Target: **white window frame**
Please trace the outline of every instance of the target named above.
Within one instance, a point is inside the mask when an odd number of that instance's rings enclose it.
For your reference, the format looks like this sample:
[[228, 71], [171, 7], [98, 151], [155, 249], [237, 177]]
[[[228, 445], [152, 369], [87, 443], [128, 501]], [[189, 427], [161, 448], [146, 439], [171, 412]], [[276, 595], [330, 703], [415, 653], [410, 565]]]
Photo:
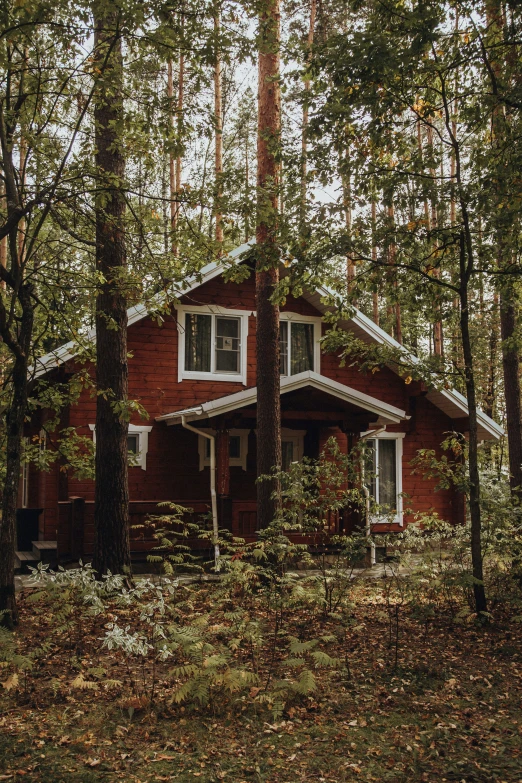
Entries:
[[[149, 434], [152, 430], [152, 426], [147, 426], [128, 424], [128, 435], [137, 435], [137, 450], [133, 464], [129, 464], [129, 468], [136, 467], [146, 470], [146, 461], [148, 450], [148, 446]], [[96, 435], [95, 424], [88, 424], [89, 427], [93, 434], [93, 443], [96, 444]]]
[[[291, 323], [305, 323], [312, 324], [314, 328], [313, 334], [314, 348], [313, 354], [314, 360], [314, 366], [313, 371], [320, 374], [321, 368], [321, 333], [322, 317], [306, 316], [286, 311], [280, 312], [280, 321], [288, 322], [288, 369], [290, 372], [291, 366]], [[285, 375], [281, 374], [281, 377], [293, 377], [289, 374]]]
[[294, 446], [294, 458], [293, 462], [299, 462], [302, 460], [304, 452], [304, 437], [307, 431], [305, 430], [295, 430], [288, 428], [281, 428], [281, 442], [292, 442]]
[[[215, 305], [191, 306], [176, 306], [178, 327], [178, 382], [185, 380], [209, 380], [221, 382], [239, 382], [246, 386], [247, 382], [247, 344], [249, 317], [252, 311], [223, 308]], [[185, 370], [185, 318], [186, 314], [201, 314], [213, 316], [211, 326], [211, 371], [193, 371]], [[240, 318], [240, 348], [239, 353], [240, 369], [238, 373], [215, 372], [216, 352], [216, 317]]]
[[[384, 431], [375, 435], [373, 435], [371, 430], [360, 434], [362, 438], [364, 435], [366, 440], [396, 440], [396, 479], [397, 501], [397, 512], [395, 518], [391, 519], [389, 515], [372, 515], [371, 524], [397, 524], [403, 527], [403, 499], [402, 495], [403, 489], [403, 471], [402, 467], [403, 449], [403, 441], [405, 433], [390, 432]], [[377, 473], [377, 483], [379, 478]]]
[[[229, 466], [239, 466], [245, 471], [247, 470], [248, 440], [250, 429], [229, 429], [229, 436], [239, 436], [240, 440], [240, 457], [236, 458], [229, 457]], [[201, 471], [206, 467], [210, 467], [210, 459], [206, 455], [206, 446], [208, 439], [200, 435], [198, 439], [199, 469]], [[209, 428], [208, 433], [215, 436], [217, 431]]]

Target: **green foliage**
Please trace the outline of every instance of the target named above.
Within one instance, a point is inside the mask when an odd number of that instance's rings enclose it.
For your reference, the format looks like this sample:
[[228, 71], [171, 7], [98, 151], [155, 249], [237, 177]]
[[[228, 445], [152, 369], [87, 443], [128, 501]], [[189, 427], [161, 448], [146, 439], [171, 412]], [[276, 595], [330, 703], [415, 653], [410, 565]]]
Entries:
[[183, 572], [194, 572], [199, 573], [203, 571], [200, 556], [194, 554], [190, 544], [202, 535], [202, 525], [198, 522], [191, 521], [193, 517], [192, 509], [167, 501], [160, 503], [157, 507], [166, 509], [166, 513], [158, 515], [150, 515], [142, 527], [152, 530], [153, 536], [158, 543], [153, 548], [147, 558], [150, 563], [159, 563], [164, 573], [168, 575]]

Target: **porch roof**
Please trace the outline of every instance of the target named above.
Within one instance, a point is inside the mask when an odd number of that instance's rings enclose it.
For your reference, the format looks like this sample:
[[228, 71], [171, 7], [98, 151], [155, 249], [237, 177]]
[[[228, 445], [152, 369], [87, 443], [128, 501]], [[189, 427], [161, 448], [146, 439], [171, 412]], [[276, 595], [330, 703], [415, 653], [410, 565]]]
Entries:
[[[291, 376], [282, 378], [280, 384], [281, 394], [293, 392], [306, 387], [310, 387], [358, 408], [367, 411], [376, 416], [380, 424], [396, 424], [408, 418], [406, 412], [392, 405], [312, 371], [307, 371]], [[164, 421], [169, 425], [179, 424], [182, 416], [188, 421], [214, 417], [253, 404], [257, 403], [257, 387], [252, 387], [242, 391], [188, 408], [159, 416], [155, 421]]]

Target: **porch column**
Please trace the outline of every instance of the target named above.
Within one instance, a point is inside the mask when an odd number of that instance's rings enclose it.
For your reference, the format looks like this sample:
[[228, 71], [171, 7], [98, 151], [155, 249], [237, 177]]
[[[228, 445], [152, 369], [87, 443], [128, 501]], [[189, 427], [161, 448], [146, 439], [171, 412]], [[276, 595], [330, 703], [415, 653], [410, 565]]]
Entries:
[[221, 528], [232, 529], [232, 502], [230, 496], [229, 438], [229, 431], [223, 423], [216, 424], [216, 489], [218, 497], [218, 508], [219, 524]]
[[[322, 427], [319, 431], [319, 453], [322, 454], [327, 442], [331, 437], [335, 439], [341, 453], [346, 456], [348, 449], [348, 440], [346, 434], [337, 426], [333, 427]], [[328, 515], [328, 526], [330, 534], [334, 535], [340, 533], [343, 527], [339, 512], [330, 511]], [[340, 491], [347, 488], [347, 482], [344, 486], [340, 487]], [[327, 459], [331, 460], [332, 456], [327, 456]]]

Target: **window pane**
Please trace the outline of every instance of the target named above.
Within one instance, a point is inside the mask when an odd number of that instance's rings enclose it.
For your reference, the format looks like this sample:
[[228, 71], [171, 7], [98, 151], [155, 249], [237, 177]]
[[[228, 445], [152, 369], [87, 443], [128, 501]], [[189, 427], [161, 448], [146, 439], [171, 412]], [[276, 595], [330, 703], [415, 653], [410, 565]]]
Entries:
[[280, 373], [282, 375], [288, 375], [288, 322], [282, 320], [280, 323]]
[[185, 322], [185, 370], [189, 371], [210, 372], [211, 368], [211, 315], [193, 314], [186, 313]]
[[314, 329], [313, 324], [297, 323], [291, 323], [291, 373], [292, 375], [314, 369], [313, 356], [313, 339]]
[[396, 510], [397, 504], [396, 471], [396, 440], [379, 439], [379, 504], [387, 507], [388, 510]]
[[292, 462], [294, 461], [294, 445], [293, 441], [289, 441], [283, 440], [281, 444], [282, 450], [282, 466], [283, 470], [287, 470]]
[[138, 452], [138, 436], [136, 435], [129, 435], [127, 438], [127, 447], [129, 452], [133, 454], [137, 454]]
[[235, 459], [239, 459], [241, 456], [241, 440], [240, 436], [229, 436], [229, 457]]
[[240, 321], [236, 318], [224, 318], [218, 317], [216, 320], [216, 371], [238, 373], [240, 370]]
[[364, 455], [364, 482], [369, 491], [372, 498], [376, 499], [376, 461], [375, 440], [366, 440]]

